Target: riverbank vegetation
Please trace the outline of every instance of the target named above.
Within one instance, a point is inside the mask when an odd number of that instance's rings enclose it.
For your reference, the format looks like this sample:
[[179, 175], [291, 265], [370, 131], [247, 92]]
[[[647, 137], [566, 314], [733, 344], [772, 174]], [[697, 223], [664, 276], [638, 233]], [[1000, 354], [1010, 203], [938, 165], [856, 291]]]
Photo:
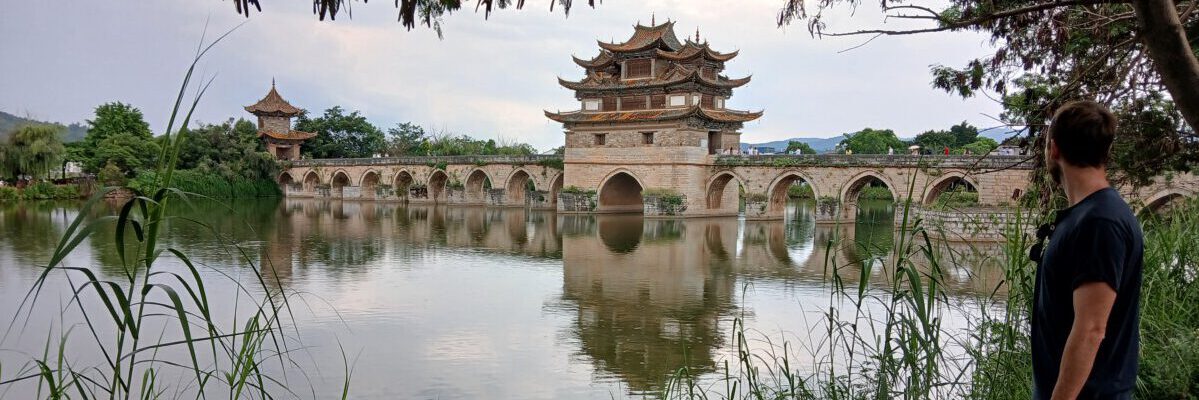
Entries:
[[[940, 252], [935, 236], [916, 220], [895, 235], [895, 245], [886, 261], [868, 259], [851, 265], [825, 265], [830, 302], [821, 306], [821, 323], [805, 336], [786, 336], [746, 330], [741, 316], [732, 322], [730, 335], [731, 357], [717, 362], [715, 376], [680, 368], [658, 396], [671, 399], [721, 398], [734, 399], [791, 398], [810, 399], [917, 398], [1025, 399], [1030, 395], [1032, 378], [1029, 329], [1036, 265], [1026, 257], [1033, 240], [1028, 232], [1033, 223], [1028, 214], [1020, 214], [1005, 227], [1003, 254], [989, 255], [1002, 271], [1003, 281], [994, 283], [995, 290], [970, 301], [954, 301], [942, 290], [954, 271], [969, 270], [979, 255], [967, 250]], [[1199, 396], [1199, 308], [1192, 306], [1199, 301], [1199, 249], [1199, 199], [1193, 199], [1163, 215], [1144, 219], [1145, 249], [1141, 323], [1142, 348], [1136, 398], [1191, 398]], [[882, 274], [890, 284], [880, 288], [865, 284], [873, 274]], [[949, 314], [965, 316], [967, 323], [950, 325], [944, 318]], [[899, 211], [908, 222], [910, 201]], [[816, 246], [841, 246], [834, 239]]]

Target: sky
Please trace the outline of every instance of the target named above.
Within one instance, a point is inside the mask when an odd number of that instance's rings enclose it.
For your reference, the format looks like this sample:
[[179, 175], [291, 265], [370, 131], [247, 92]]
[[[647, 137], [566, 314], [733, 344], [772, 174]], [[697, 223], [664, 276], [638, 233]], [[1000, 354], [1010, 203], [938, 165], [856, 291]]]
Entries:
[[[548, 11], [549, 0], [528, 0], [524, 10], [500, 10], [487, 19], [469, 6], [443, 20], [444, 38], [424, 26], [408, 32], [396, 19], [398, 14], [391, 1], [352, 2], [353, 17], [342, 15], [335, 21], [320, 21], [311, 12], [310, 1], [263, 1], [263, 12], [246, 17], [236, 14], [229, 0], [90, 1], [11, 1], [0, 16], [0, 111], [54, 122], [84, 122], [98, 105], [115, 100], [141, 108], [155, 132], [163, 132], [180, 82], [207, 26], [209, 39], [243, 23], [201, 61], [197, 74], [214, 79], [192, 119], [216, 124], [230, 118], [252, 118], [241, 108], [262, 98], [274, 78], [284, 98], [315, 115], [334, 105], [358, 111], [382, 130], [406, 121], [448, 133], [525, 142], [543, 151], [563, 144], [562, 126], [544, 117], [543, 110], [575, 110], [579, 106], [572, 92], [558, 85], [556, 78], [581, 79], [584, 71], [571, 61], [571, 54], [586, 59], [598, 54], [597, 40], [621, 42], [629, 38], [635, 24], [674, 20], [679, 37], [694, 35], [696, 29], [718, 52], [741, 51], [725, 68], [730, 78], [752, 75], [754, 81], [735, 91], [727, 107], [766, 112], [761, 120], [745, 124], [741, 141], [752, 143], [798, 137], [831, 137], [866, 127], [894, 129], [901, 138], [967, 121], [979, 127], [993, 127], [1001, 106], [987, 97], [964, 99], [931, 87], [930, 65], [958, 66], [992, 51], [987, 37], [970, 33], [943, 33], [880, 38], [856, 49], [866, 37], [812, 38], [803, 22], [779, 29], [774, 20], [784, 0], [607, 0], [594, 9], [577, 5], [569, 15]], [[853, 12], [846, 8], [828, 17], [829, 26], [841, 30], [876, 27], [899, 28], [905, 25], [884, 19], [871, 1]]]

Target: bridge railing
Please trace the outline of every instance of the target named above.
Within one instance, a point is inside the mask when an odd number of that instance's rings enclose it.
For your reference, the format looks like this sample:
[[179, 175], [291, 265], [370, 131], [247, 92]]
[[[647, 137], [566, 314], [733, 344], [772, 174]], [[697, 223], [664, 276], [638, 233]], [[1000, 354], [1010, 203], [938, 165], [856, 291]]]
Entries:
[[470, 155], [468, 156], [413, 156], [369, 158], [314, 159], [295, 160], [290, 163], [294, 167], [331, 166], [357, 166], [380, 165], [431, 165], [440, 164], [451, 165], [474, 164], [515, 164], [530, 165], [562, 160], [562, 156], [550, 155]]
[[946, 156], [938, 155], [882, 155], [806, 154], [804, 155], [722, 155], [717, 157], [716, 164], [728, 166], [764, 166], [783, 167], [800, 166], [823, 167], [925, 167], [993, 170], [998, 169], [1033, 169], [1033, 156], [1009, 155], [983, 155], [977, 156], [955, 155]]

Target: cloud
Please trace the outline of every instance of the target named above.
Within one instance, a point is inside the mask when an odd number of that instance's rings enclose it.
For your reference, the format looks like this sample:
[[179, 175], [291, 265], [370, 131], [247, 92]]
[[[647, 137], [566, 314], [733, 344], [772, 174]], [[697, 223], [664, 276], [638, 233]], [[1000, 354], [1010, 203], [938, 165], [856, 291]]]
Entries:
[[[445, 19], [445, 39], [440, 41], [430, 29], [404, 30], [391, 3], [354, 3], [353, 19], [319, 22], [303, 2], [275, 2], [248, 19], [233, 13], [230, 3], [217, 0], [165, 0], [153, 2], [16, 2], [0, 18], [0, 44], [9, 54], [0, 63], [0, 109], [62, 122], [83, 121], [102, 102], [122, 100], [142, 109], [157, 132], [163, 129], [176, 88], [206, 23], [210, 34], [246, 22], [204, 61], [200, 72], [217, 78], [196, 116], [201, 121], [221, 121], [230, 117], [251, 117], [240, 108], [261, 98], [274, 77], [282, 94], [295, 104], [316, 113], [335, 105], [360, 111], [382, 129], [406, 121], [479, 137], [519, 139], [544, 150], [562, 144], [561, 126], [543, 118], [542, 110], [575, 109], [578, 105], [571, 92], [556, 85], [556, 76], [577, 80], [582, 73], [569, 56], [591, 57], [597, 53], [596, 40], [626, 40], [636, 22], [676, 20], [679, 36], [693, 36], [696, 28], [716, 49], [742, 51], [727, 69], [731, 76], [754, 75], [754, 81], [734, 94], [730, 107], [767, 111], [764, 118], [745, 127], [743, 141], [763, 141], [798, 136], [831, 136], [868, 126], [893, 128], [905, 136], [967, 120], [984, 127], [992, 122], [982, 114], [997, 115], [1000, 106], [987, 99], [962, 99], [930, 88], [929, 65], [956, 65], [987, 52], [986, 38], [975, 34], [943, 34], [879, 39], [861, 48], [841, 53], [865, 39], [814, 39], [802, 25], [776, 28], [775, 16], [782, 1], [653, 0], [638, 2], [608, 2], [593, 9], [577, 6], [566, 19], [561, 12], [550, 14], [533, 0], [524, 11], [501, 10], [485, 22], [483, 16], [466, 10]], [[877, 10], [865, 4], [852, 17], [847, 10], [827, 16], [831, 26], [844, 29], [884, 24]]]

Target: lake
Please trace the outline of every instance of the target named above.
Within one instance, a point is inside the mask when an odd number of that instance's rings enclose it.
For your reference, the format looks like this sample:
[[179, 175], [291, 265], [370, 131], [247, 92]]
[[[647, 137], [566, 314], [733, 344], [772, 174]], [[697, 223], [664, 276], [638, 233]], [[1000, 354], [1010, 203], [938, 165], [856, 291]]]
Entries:
[[[731, 341], [733, 321], [740, 318], [754, 334], [794, 344], [800, 368], [817, 360], [803, 348], [820, 341], [820, 327], [827, 309], [845, 307], [829, 295], [833, 274], [845, 285], [856, 287], [861, 279], [880, 289], [890, 288], [884, 267], [860, 274], [862, 262], [885, 264], [898, 237], [892, 225], [898, 207], [886, 201], [862, 201], [855, 225], [815, 225], [810, 202], [793, 201], [784, 221], [749, 221], [739, 218], [648, 219], [635, 215], [569, 215], [512, 208], [457, 207], [301, 199], [236, 200], [227, 206], [205, 202], [175, 213], [163, 245], [182, 250], [201, 266], [217, 319], [232, 321], [266, 290], [287, 292], [296, 329], [286, 329], [303, 347], [293, 357], [312, 368], [302, 371], [272, 362], [265, 366], [287, 375], [300, 397], [337, 398], [344, 378], [343, 353], [353, 365], [351, 398], [382, 399], [405, 398], [636, 398], [661, 389], [671, 374], [684, 366], [712, 376], [721, 362], [735, 356]], [[0, 316], [7, 325], [79, 208], [77, 203], [35, 202], [0, 206]], [[42, 354], [50, 331], [56, 342], [62, 326], [74, 327], [67, 351], [79, 362], [102, 362], [71, 298], [67, 277], [54, 273], [31, 313], [23, 313], [0, 343], [0, 381], [14, 377], [31, 358]], [[991, 244], [940, 243], [938, 249], [954, 256], [944, 281], [951, 300], [969, 305], [996, 292], [1003, 274], [992, 262], [999, 249]], [[124, 275], [110, 228], [87, 239], [64, 263], [71, 267], [89, 266], [110, 280]], [[29, 384], [0, 388], [0, 398], [32, 397]], [[968, 328], [962, 310], [946, 314], [947, 324]], [[258, 264], [267, 278], [264, 290], [249, 267]], [[177, 259], [169, 259], [168, 270], [184, 271]], [[167, 323], [153, 332], [173, 332]], [[85, 308], [97, 307], [86, 295]], [[240, 245], [248, 259], [231, 246]]]

